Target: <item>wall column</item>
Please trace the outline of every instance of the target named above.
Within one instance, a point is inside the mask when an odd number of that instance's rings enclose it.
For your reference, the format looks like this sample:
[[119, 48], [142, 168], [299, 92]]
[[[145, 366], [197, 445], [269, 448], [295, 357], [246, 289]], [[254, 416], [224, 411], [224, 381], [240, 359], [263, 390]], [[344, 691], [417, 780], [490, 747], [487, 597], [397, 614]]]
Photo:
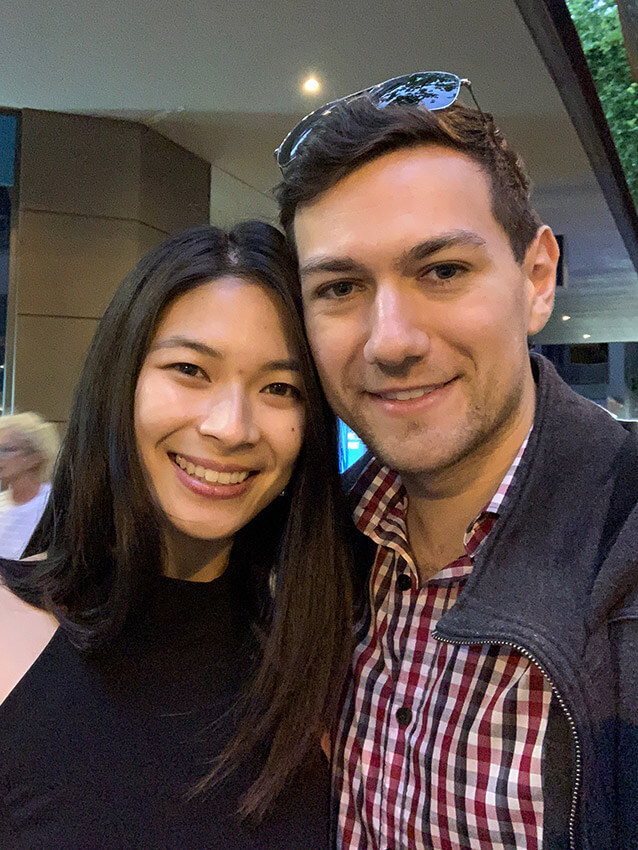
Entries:
[[22, 111], [18, 222], [8, 320], [13, 333], [7, 344], [7, 368], [12, 371], [12, 398], [5, 399], [5, 409], [35, 410], [64, 429], [75, 384], [95, 328], [117, 286], [139, 258], [168, 235], [209, 220], [210, 165], [205, 161], [138, 122], [29, 110]]

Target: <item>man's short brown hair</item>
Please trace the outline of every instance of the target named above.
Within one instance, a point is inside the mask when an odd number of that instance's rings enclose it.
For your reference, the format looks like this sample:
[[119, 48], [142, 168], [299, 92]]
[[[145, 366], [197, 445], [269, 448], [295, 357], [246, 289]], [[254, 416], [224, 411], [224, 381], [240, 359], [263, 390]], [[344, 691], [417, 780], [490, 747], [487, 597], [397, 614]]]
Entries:
[[417, 106], [389, 105], [381, 110], [364, 96], [334, 108], [331, 114], [315, 127], [300, 147], [296, 156], [285, 168], [282, 180], [275, 190], [280, 206], [280, 220], [290, 242], [294, 246], [294, 219], [298, 206], [310, 203], [345, 177], [363, 165], [383, 155], [397, 150], [425, 145], [439, 145], [459, 152], [474, 160], [490, 179], [492, 212], [507, 234], [516, 262], [521, 262], [541, 223], [539, 218], [530, 205], [530, 181], [522, 160], [508, 145], [490, 116], [456, 104], [444, 110], [433, 112]]

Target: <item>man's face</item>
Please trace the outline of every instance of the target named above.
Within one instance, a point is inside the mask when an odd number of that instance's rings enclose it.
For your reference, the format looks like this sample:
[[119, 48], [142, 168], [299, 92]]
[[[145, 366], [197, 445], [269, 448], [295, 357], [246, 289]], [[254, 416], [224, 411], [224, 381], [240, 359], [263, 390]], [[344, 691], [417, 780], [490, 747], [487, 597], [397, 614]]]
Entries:
[[298, 208], [294, 224], [300, 267], [307, 330], [326, 393], [335, 410], [381, 459], [404, 475], [440, 473], [500, 440], [520, 422], [522, 410], [533, 411], [534, 393], [527, 348], [527, 335], [541, 329], [551, 310], [553, 284], [544, 273], [541, 285], [535, 248], [531, 248], [523, 264], [516, 263], [506, 234], [491, 212], [489, 180], [470, 158], [445, 148], [426, 146], [389, 153], [359, 168], [313, 202]]

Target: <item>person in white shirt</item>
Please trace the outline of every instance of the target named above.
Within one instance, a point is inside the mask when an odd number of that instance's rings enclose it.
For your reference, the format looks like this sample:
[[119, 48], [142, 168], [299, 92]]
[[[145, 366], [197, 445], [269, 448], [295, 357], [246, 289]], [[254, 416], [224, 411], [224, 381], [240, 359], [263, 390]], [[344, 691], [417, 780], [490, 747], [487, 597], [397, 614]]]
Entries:
[[37, 413], [29, 412], [0, 417], [0, 481], [2, 488], [0, 495], [0, 557], [11, 559], [20, 558], [44, 510], [50, 490], [49, 479], [59, 447], [59, 439], [55, 425], [44, 420]]

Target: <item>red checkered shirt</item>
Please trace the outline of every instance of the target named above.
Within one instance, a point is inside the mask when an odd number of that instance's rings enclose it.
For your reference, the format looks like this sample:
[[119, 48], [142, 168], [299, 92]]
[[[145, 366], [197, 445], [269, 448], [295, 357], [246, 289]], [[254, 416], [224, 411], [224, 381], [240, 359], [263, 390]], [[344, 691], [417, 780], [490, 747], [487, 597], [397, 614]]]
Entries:
[[526, 446], [527, 438], [495, 495], [465, 534], [465, 553], [421, 586], [407, 540], [406, 521], [407, 496], [398, 476], [373, 459], [354, 487], [358, 502], [354, 517], [358, 528], [378, 544], [369, 585], [369, 610], [358, 627], [357, 646], [336, 734], [333, 764], [337, 815], [337, 847], [352, 850], [492, 850], [496, 848], [539, 850], [542, 846], [543, 807], [541, 761], [552, 688], [539, 669], [525, 657], [505, 646], [457, 646], [435, 640], [432, 633], [440, 617], [454, 604], [472, 568], [472, 559], [492, 528]]

